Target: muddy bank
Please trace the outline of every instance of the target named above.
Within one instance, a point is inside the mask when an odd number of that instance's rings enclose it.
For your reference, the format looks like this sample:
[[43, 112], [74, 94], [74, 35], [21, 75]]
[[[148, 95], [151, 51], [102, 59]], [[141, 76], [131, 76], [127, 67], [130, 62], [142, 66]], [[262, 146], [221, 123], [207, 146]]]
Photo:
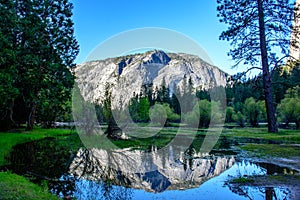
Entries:
[[286, 188], [290, 191], [289, 198], [289, 199], [294, 200], [299, 200], [300, 198], [300, 176], [299, 174], [297, 175], [270, 175], [256, 176], [244, 177], [246, 181], [236, 181], [234, 179], [229, 181], [228, 183], [235, 191], [241, 190], [241, 187], [245, 186], [250, 187], [269, 188]]

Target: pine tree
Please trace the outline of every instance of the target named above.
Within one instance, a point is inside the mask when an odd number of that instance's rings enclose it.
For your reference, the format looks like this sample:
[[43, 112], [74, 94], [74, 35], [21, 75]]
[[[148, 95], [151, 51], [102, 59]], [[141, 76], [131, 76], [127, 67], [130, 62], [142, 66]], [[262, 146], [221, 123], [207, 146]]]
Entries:
[[[36, 113], [49, 112], [54, 115], [66, 105], [66, 101], [69, 101], [71, 97], [71, 91], [74, 81], [74, 77], [72, 70], [75, 66], [74, 61], [78, 53], [79, 49], [77, 42], [74, 35], [73, 24], [71, 19], [73, 5], [66, 0], [17, 0], [19, 1], [0, 2], [0, 10], [5, 9], [9, 5], [11, 16], [7, 16], [6, 26], [11, 27], [12, 32], [11, 45], [13, 49], [4, 64], [10, 68], [10, 76], [14, 78], [11, 91], [16, 88], [19, 94], [15, 98], [13, 108], [14, 112], [24, 114], [26, 119], [22, 118], [21, 120], [27, 121], [27, 129], [31, 130], [36, 120]], [[1, 42], [5, 42], [5, 37], [0, 37]], [[20, 106], [23, 110], [19, 110]], [[43, 120], [43, 116], [39, 119]], [[10, 65], [8, 60], [11, 60]]]
[[180, 98], [180, 91], [178, 87], [174, 86], [173, 91], [171, 98], [171, 102], [170, 106], [174, 111], [176, 114], [180, 114], [181, 112], [181, 110], [179, 100], [178, 98]]
[[15, 99], [19, 93], [19, 89], [15, 85], [15, 77], [17, 73], [16, 68], [16, 53], [15, 49], [16, 47], [14, 42], [18, 27], [17, 26], [17, 17], [16, 13], [14, 9], [14, 1], [10, 0], [1, 0], [0, 3], [0, 48], [0, 100], [0, 131], [1, 129], [5, 130], [10, 128], [14, 125], [16, 125], [13, 116], [13, 108], [15, 103]]
[[[293, 19], [300, 17], [294, 15], [299, 8], [295, 8], [294, 4], [287, 0], [236, 0], [232, 1], [226, 0], [217, 0], [218, 6], [217, 8], [220, 21], [228, 25], [228, 29], [221, 34], [220, 39], [224, 40], [231, 41], [232, 48], [228, 54], [236, 61], [236, 66], [242, 63], [245, 64], [250, 64], [252, 67], [247, 70], [248, 71], [254, 68], [262, 70], [264, 92], [268, 123], [268, 132], [276, 132], [278, 131], [276, 123], [275, 112], [272, 95], [270, 67], [276, 68], [278, 65], [282, 64], [283, 58], [289, 57], [289, 50], [290, 44], [298, 46], [298, 41], [291, 41], [290, 36], [293, 29], [295, 35], [299, 36], [299, 27], [293, 27], [292, 25]], [[279, 48], [284, 56], [282, 58], [278, 58], [276, 53]], [[261, 67], [256, 66], [261, 62]]]

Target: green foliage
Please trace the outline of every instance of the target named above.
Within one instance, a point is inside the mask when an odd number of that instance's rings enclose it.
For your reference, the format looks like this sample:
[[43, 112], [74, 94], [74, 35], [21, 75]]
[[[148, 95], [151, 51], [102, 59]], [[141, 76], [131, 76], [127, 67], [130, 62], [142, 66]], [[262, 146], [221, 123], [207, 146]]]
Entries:
[[105, 98], [103, 102], [102, 101], [103, 108], [102, 106], [102, 111], [101, 115], [102, 115], [106, 122], [109, 122], [112, 117], [113, 117], [112, 114], [112, 107], [111, 103], [112, 99], [110, 88], [110, 85], [107, 83], [105, 87]]
[[[262, 101], [263, 97], [262, 83], [262, 79], [261, 75], [259, 75], [251, 79], [247, 79], [243, 78], [232, 85], [226, 88], [227, 102], [230, 107], [230, 111], [227, 110], [228, 117], [232, 111], [231, 107], [233, 107], [235, 112], [233, 115], [233, 121], [236, 121], [240, 126], [245, 126], [246, 118], [250, 123], [250, 118], [251, 112], [255, 116], [255, 112], [259, 113], [258, 117], [258, 121], [266, 121], [266, 116], [265, 103]], [[293, 98], [299, 96], [299, 87], [300, 83], [299, 80], [300, 70], [298, 65], [295, 65], [288, 74], [282, 67], [275, 69], [272, 74], [273, 85], [272, 89], [274, 92], [274, 101], [278, 103], [277, 112], [279, 117], [278, 121], [286, 123], [287, 126], [292, 120], [285, 120], [290, 118], [288, 112], [288, 100], [282, 101], [283, 99], [288, 98]], [[250, 109], [250, 113], [246, 110], [244, 102], [251, 97], [254, 98], [257, 103], [252, 105], [254, 108]], [[230, 122], [227, 116], [226, 122]], [[290, 112], [295, 112], [292, 108]], [[240, 75], [236, 75], [233, 77], [237, 77]], [[251, 107], [251, 103], [247, 105]], [[249, 99], [247, 103], [250, 103]]]
[[[235, 79], [241, 75], [238, 74], [233, 76], [233, 78], [236, 82], [231, 86], [226, 88], [227, 100], [229, 104], [231, 103], [235, 104], [238, 102], [244, 102], [248, 98], [252, 97], [258, 100], [263, 100], [264, 98], [263, 87], [262, 74], [260, 74], [250, 79], [250, 78], [247, 79], [243, 77], [237, 80]], [[285, 71], [284, 67], [278, 67], [272, 71], [272, 89], [274, 97], [274, 101], [279, 104], [281, 100], [285, 97], [285, 94], [289, 88], [300, 86], [299, 76], [300, 78], [300, 70], [299, 65], [294, 65], [294, 67], [288, 72]]]
[[0, 2], [1, 23], [3, 23], [0, 27], [0, 88], [6, 89], [4, 93], [1, 89], [0, 94], [4, 101], [0, 106], [0, 110], [5, 112], [5, 116], [1, 116], [0, 125], [0, 129], [6, 129], [10, 127], [3, 127], [3, 123], [10, 124], [16, 126], [13, 118], [17, 119], [18, 123], [23, 123], [27, 121], [28, 129], [32, 129], [35, 121], [42, 121], [50, 125], [60, 115], [62, 115], [69, 110], [71, 91], [74, 81], [74, 77], [71, 71], [75, 66], [74, 61], [78, 53], [79, 49], [77, 42], [74, 36], [73, 23], [71, 19], [73, 5], [67, 1], [56, 0], [52, 1], [44, 0], [40, 1], [36, 0], [32, 1], [23, 0], [17, 1], [9, 0]]
[[173, 111], [167, 103], [155, 103], [155, 105], [151, 107], [150, 112], [150, 118], [151, 122], [156, 123], [158, 123], [163, 126], [167, 121], [167, 123], [172, 122], [177, 122], [180, 120], [180, 116], [177, 114], [173, 112]]
[[37, 108], [37, 121], [42, 123], [45, 127], [50, 128], [54, 126], [54, 122], [57, 121], [72, 121], [71, 106], [71, 102], [69, 98], [70, 98], [71, 92], [70, 88], [66, 88], [62, 86], [61, 87], [57, 86], [58, 87], [55, 87], [51, 90], [42, 90], [40, 93], [40, 101], [38, 101]]
[[256, 100], [252, 97], [246, 99], [244, 103], [240, 102], [237, 102], [234, 106], [234, 108], [229, 106], [226, 110], [227, 116], [227, 122], [235, 121], [236, 122], [242, 127], [246, 126], [245, 125], [246, 120], [247, 121], [249, 122], [251, 126], [258, 126], [259, 121], [265, 121], [266, 119], [266, 114], [265, 105], [264, 101], [258, 101]]
[[181, 109], [179, 100], [180, 96], [180, 92], [179, 88], [174, 86], [173, 91], [171, 98], [170, 106], [174, 111], [176, 114], [180, 114], [181, 113]]
[[167, 115], [167, 122], [179, 122], [180, 118], [180, 115], [179, 115], [172, 110], [168, 104], [164, 103], [163, 106], [164, 109]]
[[7, 172], [0, 172], [0, 187], [1, 199], [12, 199], [10, 200], [18, 199], [22, 200], [35, 199], [49, 199], [58, 200], [59, 198], [54, 195], [49, 193], [42, 188], [34, 184], [25, 178], [21, 176]]
[[139, 112], [140, 120], [143, 121], [148, 121], [149, 119], [149, 115], [150, 103], [148, 99], [149, 98], [144, 97], [140, 99]]
[[18, 144], [19, 144], [35, 140], [42, 139], [46, 137], [52, 136], [53, 137], [67, 135], [71, 134], [69, 129], [43, 129], [37, 128], [30, 132], [26, 131], [20, 133], [12, 132], [5, 132], [7, 133], [0, 132], [0, 147], [1, 145], [0, 154], [0, 166], [7, 164], [5, 158], [6, 155], [10, 152], [12, 147]]
[[244, 112], [251, 126], [258, 126], [259, 120], [260, 122], [261, 118], [262, 120], [264, 115], [262, 115], [266, 112], [265, 109], [264, 102], [262, 101], [256, 101], [253, 97], [249, 97], [251, 98], [246, 99], [244, 105], [245, 105], [244, 110], [245, 110]]
[[278, 106], [277, 110], [279, 114], [280, 118], [278, 119], [282, 122], [285, 122], [286, 126], [288, 126], [290, 122], [295, 122], [297, 128], [299, 128], [300, 126], [300, 104], [299, 87], [294, 87], [296, 88], [291, 88], [287, 90], [286, 97], [282, 100]]
[[147, 97], [143, 97], [139, 99], [136, 97], [132, 99], [131, 100], [129, 104], [129, 112], [131, 117], [133, 121], [138, 122], [147, 122], [149, 119], [149, 115], [150, 103]]
[[288, 88], [285, 95], [285, 98], [300, 98], [300, 86], [298, 85], [292, 88]]
[[179, 99], [180, 97], [180, 108], [182, 113], [187, 113], [191, 111], [196, 103], [196, 98], [194, 94], [193, 87], [193, 85], [191, 77], [187, 80], [187, 78], [185, 74], [183, 81], [182, 87], [181, 89]]
[[166, 85], [165, 78], [163, 78], [161, 86], [158, 90], [157, 88], [156, 94], [156, 98], [155, 101], [160, 102], [170, 103], [170, 91], [168, 86]]
[[[228, 54], [236, 61], [236, 65], [243, 64], [249, 64], [254, 66], [261, 61], [261, 37], [266, 37], [266, 42], [267, 56], [271, 65], [276, 66], [283, 63], [279, 59], [275, 52], [279, 49], [284, 56], [289, 56], [289, 50], [290, 44], [297, 45], [296, 37], [291, 40], [290, 35], [292, 31], [292, 24], [294, 17], [300, 17], [298, 16], [294, 16], [294, 3], [287, 0], [278, 0], [266, 1], [254, 0], [256, 1], [244, 0], [231, 1], [225, 0], [217, 0], [218, 5], [217, 10], [220, 21], [228, 26], [227, 30], [222, 32], [219, 39], [231, 41], [232, 48]], [[262, 29], [261, 24], [259, 24], [260, 17], [264, 18], [265, 33], [261, 34]], [[261, 16], [258, 9], [261, 1], [263, 5], [263, 11], [264, 16]], [[296, 36], [299, 36], [299, 32], [295, 31]]]
[[151, 122], [156, 123], [158, 123], [162, 126], [164, 126], [167, 118], [167, 114], [165, 110], [163, 105], [159, 103], [156, 103], [155, 105], [151, 107], [150, 112], [150, 118]]
[[206, 99], [206, 100], [210, 100], [210, 96], [209, 91], [201, 89], [199, 90], [197, 90], [196, 93], [196, 97], [201, 100]]
[[[292, 23], [295, 18], [299, 18], [299, 12], [293, 12], [300, 9], [300, 4], [296, 9], [294, 3], [287, 0], [274, 0], [270, 1], [258, 0], [253, 1], [247, 0], [227, 1], [229, 0], [217, 0], [218, 7], [217, 8], [219, 21], [228, 25], [227, 30], [222, 32], [219, 39], [230, 41], [232, 47], [228, 54], [236, 62], [235, 67], [241, 64], [255, 66], [254, 68], [262, 70], [262, 75], [264, 92], [264, 96], [266, 104], [266, 108], [269, 132], [278, 132], [275, 115], [275, 110], [273, 102], [272, 83], [270, 68], [272, 67], [276, 67], [283, 64], [283, 58], [289, 56], [289, 52], [290, 46], [298, 48], [299, 43], [298, 39], [300, 35], [299, 27], [294, 27]], [[283, 57], [279, 59], [276, 53], [279, 49]], [[260, 63], [262, 67], [255, 67]], [[293, 30], [293, 37], [290, 37]], [[253, 69], [253, 67], [248, 70], [247, 71]]]
[[230, 183], [239, 183], [240, 184], [251, 183], [255, 181], [253, 178], [243, 177], [238, 177], [240, 178], [236, 178], [232, 180], [230, 180]]
[[252, 97], [259, 100], [263, 100], [264, 96], [263, 91], [263, 86], [261, 74], [258, 75], [258, 76], [251, 79], [250, 78], [246, 79], [245, 77], [239, 78], [241, 76], [238, 74], [233, 76], [234, 81], [235, 81], [233, 85], [226, 88], [226, 94], [228, 105], [233, 104], [236, 109], [240, 111], [241, 110], [240, 108], [236, 108], [237, 103], [242, 103], [248, 98]]
[[228, 123], [233, 122], [234, 121], [233, 117], [235, 113], [235, 111], [233, 107], [232, 106], [228, 106], [226, 109], [226, 117], [225, 122]]
[[196, 108], [195, 107], [195, 111], [192, 111], [186, 114], [185, 117], [185, 121], [189, 126], [198, 128], [200, 126], [199, 123], [200, 119], [199, 116], [199, 111], [198, 113]]
[[245, 125], [246, 117], [239, 111], [236, 113], [232, 115], [234, 116], [232, 116], [234, 121], [238, 123], [240, 125], [238, 126], [245, 127]]
[[244, 150], [250, 151], [260, 156], [270, 156], [287, 158], [291, 157], [295, 157], [299, 156], [300, 150], [296, 146], [292, 145], [264, 144], [247, 144], [241, 147]]
[[208, 100], [204, 99], [205, 100], [200, 100], [194, 107], [192, 111], [187, 113], [185, 116], [185, 119], [186, 123], [193, 127], [205, 127], [207, 128], [209, 126], [211, 122], [215, 122], [217, 123], [221, 121], [222, 117], [220, 110], [220, 103], [218, 102], [213, 102], [215, 101], [209, 102]]
[[15, 86], [16, 66], [16, 54], [15, 47], [12, 42], [13, 41], [17, 26], [17, 16], [14, 10], [14, 2], [10, 0], [0, 3], [0, 14], [1, 18], [0, 23], [0, 81], [0, 129], [9, 129], [14, 123], [12, 116], [13, 113], [12, 108], [14, 104], [14, 99], [18, 96], [19, 92], [18, 88]]
[[271, 141], [276, 141], [280, 143], [280, 142], [288, 144], [299, 143], [300, 139], [300, 137], [299, 130], [297, 130], [279, 129], [279, 133], [268, 133], [267, 129], [265, 128], [258, 128], [248, 127], [246, 128], [242, 128], [224, 129], [223, 132], [226, 136], [230, 137], [234, 137], [237, 140], [242, 137], [249, 138], [261, 139], [265, 139]]

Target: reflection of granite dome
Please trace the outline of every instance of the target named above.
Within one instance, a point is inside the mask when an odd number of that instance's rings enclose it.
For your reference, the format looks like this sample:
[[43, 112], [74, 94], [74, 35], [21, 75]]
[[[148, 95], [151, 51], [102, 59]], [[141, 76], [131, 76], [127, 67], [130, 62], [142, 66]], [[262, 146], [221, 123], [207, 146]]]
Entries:
[[158, 155], [156, 148], [149, 154], [139, 150], [131, 150], [127, 149], [110, 151], [99, 149], [84, 150], [80, 149], [70, 166], [69, 171], [72, 174], [90, 180], [108, 180], [113, 181], [113, 184], [127, 186], [153, 192], [161, 192], [168, 189], [181, 189], [197, 187], [205, 181], [218, 175], [233, 165], [235, 161], [234, 157], [225, 157], [199, 158], [197, 154], [194, 158], [185, 158], [183, 151], [177, 158], [174, 156], [172, 148], [170, 147], [168, 152]]
[[164, 80], [166, 85], [170, 87], [170, 91], [174, 91], [174, 86], [182, 88], [186, 81], [191, 78], [194, 88], [199, 89], [207, 89], [216, 86], [226, 86], [227, 74], [222, 71], [218, 68], [209, 64], [198, 57], [198, 56], [180, 53], [166, 53], [162, 51], [154, 50], [145, 53], [130, 55], [102, 60], [86, 62], [79, 65], [75, 68], [76, 81], [83, 97], [87, 100], [94, 102], [102, 102], [105, 98], [105, 86], [110, 85], [111, 87], [114, 107], [118, 106], [120, 102], [126, 105], [135, 94], [140, 94], [143, 86], [153, 85], [153, 88], [157, 87], [159, 88]]

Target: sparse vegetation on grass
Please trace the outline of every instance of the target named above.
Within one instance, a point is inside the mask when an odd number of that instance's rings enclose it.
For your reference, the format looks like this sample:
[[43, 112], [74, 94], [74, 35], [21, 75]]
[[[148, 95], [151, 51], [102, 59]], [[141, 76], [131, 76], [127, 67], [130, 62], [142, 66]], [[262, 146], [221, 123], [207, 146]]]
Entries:
[[253, 186], [261, 186], [272, 185], [273, 187], [279, 185], [277, 186], [281, 186], [283, 184], [288, 185], [292, 185], [294, 186], [299, 185], [300, 177], [299, 175], [285, 175], [279, 174], [281, 175], [277, 175], [259, 176], [252, 176], [235, 178], [227, 181], [230, 184], [244, 185]]
[[281, 157], [286, 158], [299, 156], [300, 154], [300, 147], [298, 146], [291, 145], [285, 144], [287, 145], [271, 144], [256, 144], [250, 143], [240, 147], [244, 150], [253, 152], [256, 156], [266, 156]]
[[278, 141], [282, 143], [299, 143], [300, 141], [300, 130], [295, 130], [281, 129], [280, 128], [278, 133], [268, 133], [267, 128], [234, 128], [232, 129], [224, 129], [222, 135], [228, 137], [252, 138], [259, 139], [271, 140]]
[[230, 183], [237, 183], [241, 184], [250, 183], [254, 182], [254, 179], [249, 177], [241, 177], [234, 179], [230, 180]]

